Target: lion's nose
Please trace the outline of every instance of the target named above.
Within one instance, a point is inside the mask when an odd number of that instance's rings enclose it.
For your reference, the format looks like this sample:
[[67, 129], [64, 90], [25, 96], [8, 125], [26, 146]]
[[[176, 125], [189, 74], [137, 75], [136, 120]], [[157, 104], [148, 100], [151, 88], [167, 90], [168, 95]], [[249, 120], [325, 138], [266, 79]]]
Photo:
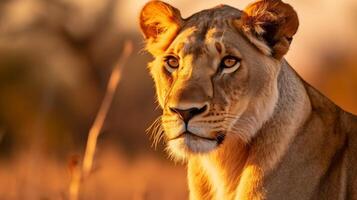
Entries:
[[207, 110], [207, 105], [204, 106], [200, 108], [195, 107], [187, 109], [184, 109], [184, 110], [176, 108], [170, 107], [170, 111], [175, 113], [187, 124], [193, 117], [203, 113]]

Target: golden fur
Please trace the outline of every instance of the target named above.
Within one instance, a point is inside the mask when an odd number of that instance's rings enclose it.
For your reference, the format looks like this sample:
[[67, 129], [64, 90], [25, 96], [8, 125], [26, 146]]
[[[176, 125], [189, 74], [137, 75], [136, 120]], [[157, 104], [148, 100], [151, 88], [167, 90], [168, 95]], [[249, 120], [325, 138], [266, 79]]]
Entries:
[[[287, 52], [299, 24], [297, 14], [291, 6], [279, 0], [261, 0], [250, 5], [243, 11], [223, 5], [199, 12], [186, 19], [181, 17], [179, 10], [161, 1], [151, 1], [145, 5], [140, 14], [140, 25], [146, 40], [146, 49], [156, 58], [148, 66], [155, 82], [158, 101], [164, 112], [155, 129], [155, 143], [164, 136], [169, 154], [175, 159], [187, 162], [190, 194], [190, 199], [220, 199], [253, 200], [270, 199], [274, 200], [335, 199], [357, 199], [357, 117], [342, 110], [300, 78], [283, 57]], [[221, 60], [228, 55], [239, 59], [234, 72], [221, 67]], [[173, 56], [179, 61], [178, 68], [167, 68], [167, 58]], [[197, 108], [194, 115], [188, 122], [179, 111], [191, 110]], [[163, 129], [157, 127], [161, 125]]]

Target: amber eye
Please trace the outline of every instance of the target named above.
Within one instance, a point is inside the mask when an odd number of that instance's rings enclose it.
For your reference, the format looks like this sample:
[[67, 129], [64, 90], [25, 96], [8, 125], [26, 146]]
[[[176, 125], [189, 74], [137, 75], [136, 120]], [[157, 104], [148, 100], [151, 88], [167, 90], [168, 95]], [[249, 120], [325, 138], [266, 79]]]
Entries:
[[221, 64], [220, 64], [223, 69], [223, 73], [231, 73], [235, 71], [240, 67], [240, 63], [241, 59], [238, 58], [233, 56], [227, 56], [222, 59]]
[[227, 56], [223, 58], [222, 61], [222, 67], [229, 68], [234, 67], [239, 61], [239, 59], [235, 57], [231, 56]]
[[176, 70], [179, 66], [179, 61], [176, 57], [172, 56], [168, 56], [170, 57], [166, 57], [165, 60], [165, 68], [171, 73]]

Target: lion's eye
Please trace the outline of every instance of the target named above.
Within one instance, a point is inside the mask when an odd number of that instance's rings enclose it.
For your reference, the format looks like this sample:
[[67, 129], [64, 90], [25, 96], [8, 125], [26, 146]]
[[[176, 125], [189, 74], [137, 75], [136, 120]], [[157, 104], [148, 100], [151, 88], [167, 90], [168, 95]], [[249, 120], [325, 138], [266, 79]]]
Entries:
[[170, 72], [171, 73], [176, 70], [179, 66], [179, 61], [176, 57], [172, 56], [168, 56], [170, 57], [165, 58], [165, 66], [166, 70]]
[[237, 70], [240, 66], [240, 59], [236, 57], [232, 56], [227, 56], [222, 59], [221, 64], [220, 64], [223, 71], [223, 73], [231, 73]]

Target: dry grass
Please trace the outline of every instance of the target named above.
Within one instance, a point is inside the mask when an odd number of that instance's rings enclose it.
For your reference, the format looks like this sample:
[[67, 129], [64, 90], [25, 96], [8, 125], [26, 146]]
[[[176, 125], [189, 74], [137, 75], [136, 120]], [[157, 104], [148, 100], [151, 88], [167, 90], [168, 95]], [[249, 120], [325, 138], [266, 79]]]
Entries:
[[[175, 166], [169, 161], [158, 160], [155, 156], [142, 154], [138, 157], [133, 158], [125, 156], [116, 149], [108, 148], [99, 152], [98, 151], [96, 163], [98, 163], [91, 175], [83, 183], [80, 195], [80, 199], [91, 200], [121, 199], [126, 200], [136, 199], [177, 200], [187, 199], [188, 192], [186, 188], [186, 173], [184, 167], [180, 166]], [[68, 199], [68, 185], [70, 181], [70, 174], [66, 167], [66, 161], [62, 162], [46, 157], [36, 156], [32, 156], [25, 152], [9, 162], [0, 162], [0, 200], [31, 200], [48, 199], [52, 200], [63, 199]]]
[[[8, 160], [0, 161], [0, 200], [20, 200], [24, 199], [29, 200], [36, 199], [83, 199], [87, 200], [96, 199], [153, 199], [157, 200], [164, 199], [187, 199], [186, 178], [184, 167], [174, 166], [169, 162], [161, 160], [154, 156], [146, 153], [140, 153], [134, 158], [129, 158], [116, 149], [107, 148], [104, 150], [96, 153], [97, 143], [97, 139], [100, 134], [117, 87], [121, 77], [121, 70], [131, 51], [131, 45], [129, 42], [124, 48], [123, 54], [114, 68], [110, 78], [104, 98], [95, 120], [89, 132], [84, 158], [82, 163], [80, 160], [82, 156], [74, 157], [71, 161], [68, 168], [68, 159], [60, 159], [57, 157], [49, 157], [47, 153], [44, 154], [39, 150], [34, 149], [21, 153], [17, 151], [15, 156]], [[99, 144], [100, 150], [105, 145]]]
[[79, 196], [80, 188], [81, 184], [91, 173], [92, 168], [97, 144], [98, 137], [101, 132], [110, 107], [112, 103], [115, 93], [122, 76], [122, 69], [132, 52], [133, 46], [132, 41], [127, 41], [124, 45], [124, 47], [122, 55], [117, 62], [113, 69], [107, 85], [107, 87], [105, 95], [97, 115], [91, 128], [89, 131], [88, 136], [87, 143], [83, 160], [82, 167], [80, 167], [77, 158], [74, 158], [70, 161], [71, 179], [69, 186], [69, 196], [71, 200], [77, 200]]

